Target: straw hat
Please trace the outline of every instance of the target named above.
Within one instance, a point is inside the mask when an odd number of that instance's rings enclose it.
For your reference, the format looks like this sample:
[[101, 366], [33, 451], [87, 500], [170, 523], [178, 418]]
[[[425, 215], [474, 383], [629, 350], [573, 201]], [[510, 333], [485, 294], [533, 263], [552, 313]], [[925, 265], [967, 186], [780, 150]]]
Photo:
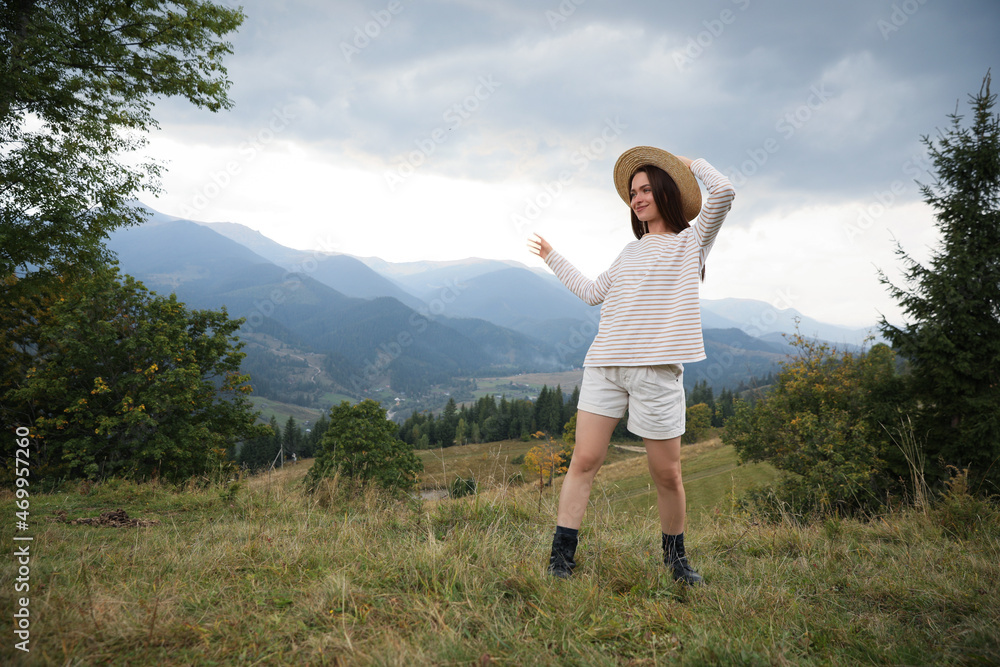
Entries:
[[638, 146], [625, 151], [619, 158], [614, 167], [614, 180], [616, 189], [625, 203], [630, 205], [630, 177], [637, 168], [644, 165], [654, 165], [666, 171], [672, 178], [680, 190], [684, 215], [689, 222], [698, 216], [701, 209], [702, 200], [700, 187], [691, 169], [672, 154], [664, 150], [648, 146]]

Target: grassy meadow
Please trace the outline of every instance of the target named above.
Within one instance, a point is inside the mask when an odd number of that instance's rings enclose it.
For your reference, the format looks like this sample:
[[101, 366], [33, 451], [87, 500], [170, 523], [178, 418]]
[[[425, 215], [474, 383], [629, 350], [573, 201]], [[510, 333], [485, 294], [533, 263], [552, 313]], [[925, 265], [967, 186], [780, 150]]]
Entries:
[[[476, 474], [482, 493], [462, 499], [392, 501], [373, 492], [347, 502], [334, 484], [311, 496], [300, 485], [309, 462], [241, 481], [176, 487], [120, 481], [77, 485], [31, 498], [31, 653], [16, 651], [6, 612], [0, 663], [19, 665], [469, 665], [859, 665], [999, 664], [1000, 656], [1000, 526], [994, 508], [959, 494], [927, 511], [905, 510], [863, 521], [843, 519], [767, 523], [738, 511], [731, 492], [775, 477], [768, 467], [736, 467], [733, 451], [715, 440], [683, 448], [689, 502], [688, 553], [709, 584], [691, 590], [672, 583], [659, 559], [659, 532], [642, 452], [616, 451], [600, 473], [581, 535], [577, 574], [569, 581], [554, 580], [545, 573], [559, 483], [543, 490], [539, 511], [537, 486], [508, 484], [512, 458], [534, 443], [493, 443], [424, 453], [426, 489], [457, 475]], [[153, 525], [118, 527], [70, 523], [117, 507]], [[8, 556], [0, 566], [0, 596], [7, 611], [15, 607], [16, 560]], [[4, 491], [1, 540], [12, 546], [14, 498]]]
[[260, 413], [259, 421], [268, 422], [272, 416], [277, 419], [279, 426], [283, 427], [290, 416], [294, 418], [298, 424], [315, 423], [324, 415], [323, 411], [282, 402], [257, 396], [250, 396], [249, 399], [253, 405], [255, 411]]

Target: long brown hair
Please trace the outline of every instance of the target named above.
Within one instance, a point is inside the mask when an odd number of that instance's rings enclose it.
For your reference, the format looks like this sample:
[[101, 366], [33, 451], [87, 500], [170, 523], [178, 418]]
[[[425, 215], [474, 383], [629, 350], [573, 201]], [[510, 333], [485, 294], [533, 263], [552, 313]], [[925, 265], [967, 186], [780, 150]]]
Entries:
[[[654, 165], [643, 165], [636, 168], [629, 178], [629, 188], [638, 173], [642, 172], [647, 174], [652, 190], [654, 202], [669, 232], [678, 233], [691, 226], [683, 215], [680, 192], [675, 182], [667, 172]], [[630, 206], [632, 229], [636, 239], [641, 239], [648, 230], [647, 224], [639, 220]]]
[[[683, 214], [680, 191], [672, 177], [664, 170], [654, 165], [642, 165], [635, 169], [629, 180], [630, 189], [635, 176], [641, 172], [646, 173], [652, 190], [654, 201], [668, 231], [676, 234], [691, 226]], [[632, 230], [637, 240], [649, 231], [646, 223], [638, 219], [630, 204]], [[701, 279], [705, 280], [705, 266], [701, 271]]]

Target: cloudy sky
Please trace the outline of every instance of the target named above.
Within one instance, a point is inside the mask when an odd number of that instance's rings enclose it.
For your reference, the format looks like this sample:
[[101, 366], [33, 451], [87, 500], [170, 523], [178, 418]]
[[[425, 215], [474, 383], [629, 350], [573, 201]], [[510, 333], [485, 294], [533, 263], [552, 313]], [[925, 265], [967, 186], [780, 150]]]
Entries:
[[937, 240], [930, 210], [921, 203], [917, 182], [933, 181], [921, 135], [935, 136], [956, 109], [965, 114], [989, 67], [1000, 74], [1000, 3], [995, 0], [842, 0], [838, 2], [739, 0], [610, 3], [593, 0], [381, 0], [371, 1], [248, 0], [241, 3], [247, 15], [227, 62], [235, 108], [215, 115], [169, 99], [155, 109], [162, 128], [152, 136], [147, 154], [168, 164], [161, 197], [146, 202], [164, 213], [197, 220], [240, 222], [290, 247], [322, 249], [395, 261], [497, 258], [543, 265], [526, 251], [526, 237], [539, 232], [584, 272], [595, 278], [631, 239], [627, 208], [614, 191], [611, 170], [620, 152], [643, 143], [709, 162], [732, 179], [738, 191], [733, 209], [709, 259], [703, 298], [743, 297], [767, 301], [831, 323], [867, 327], [884, 314], [897, 323], [901, 315], [878, 281], [877, 268], [898, 277], [895, 240], [915, 257], [925, 259]]

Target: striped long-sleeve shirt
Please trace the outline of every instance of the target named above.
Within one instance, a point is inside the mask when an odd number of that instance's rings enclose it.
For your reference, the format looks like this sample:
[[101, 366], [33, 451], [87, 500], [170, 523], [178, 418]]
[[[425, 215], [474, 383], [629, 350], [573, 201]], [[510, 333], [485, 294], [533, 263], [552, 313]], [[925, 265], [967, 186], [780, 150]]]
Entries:
[[567, 287], [589, 305], [602, 304], [598, 333], [585, 358], [584, 366], [639, 366], [694, 362], [705, 358], [700, 315], [699, 286], [701, 271], [716, 236], [731, 206], [735, 193], [729, 180], [702, 158], [692, 162], [691, 169], [707, 188], [708, 196], [699, 215], [689, 228], [678, 234], [646, 234], [641, 239], [628, 244], [610, 267], [594, 281], [589, 280], [558, 253], [551, 251], [545, 261]]

